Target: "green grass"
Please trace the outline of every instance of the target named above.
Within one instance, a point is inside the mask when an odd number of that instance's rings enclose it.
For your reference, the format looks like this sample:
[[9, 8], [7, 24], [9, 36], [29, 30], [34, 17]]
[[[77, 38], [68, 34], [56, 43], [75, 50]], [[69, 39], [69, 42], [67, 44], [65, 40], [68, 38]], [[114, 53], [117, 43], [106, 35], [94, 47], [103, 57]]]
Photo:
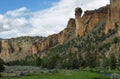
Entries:
[[101, 75], [96, 73], [83, 71], [75, 70], [60, 70], [59, 72], [55, 73], [49, 73], [45, 74], [39, 73], [41, 74], [36, 74], [29, 76], [15, 77], [7, 78], [9, 77], [4, 78], [0, 78], [1, 79], [109, 79], [109, 77]]

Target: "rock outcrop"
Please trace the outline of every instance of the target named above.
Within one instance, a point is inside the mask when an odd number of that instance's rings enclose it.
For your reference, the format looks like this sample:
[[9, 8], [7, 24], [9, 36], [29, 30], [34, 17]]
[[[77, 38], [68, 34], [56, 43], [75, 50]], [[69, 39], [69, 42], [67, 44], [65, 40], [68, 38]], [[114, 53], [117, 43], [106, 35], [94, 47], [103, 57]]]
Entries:
[[105, 33], [108, 33], [109, 29], [114, 29], [115, 26], [120, 26], [120, 0], [110, 0], [110, 4], [111, 4], [109, 7], [108, 12], [108, 16], [106, 22], [106, 28], [105, 26], [106, 30], [105, 28]]
[[41, 37], [29, 37], [25, 36], [25, 37], [14, 38], [10, 39], [1, 39], [0, 42], [0, 58], [1, 58], [5, 61], [10, 61], [24, 58], [25, 57], [31, 55], [31, 52], [29, 52], [30, 46], [36, 41], [41, 41], [45, 38]]
[[46, 49], [50, 49], [48, 48], [55, 46], [57, 43], [58, 45], [58, 35], [56, 34], [51, 35], [49, 36], [40, 43], [38, 45], [38, 51], [42, 51]]
[[85, 22], [84, 20], [85, 27], [85, 33], [91, 30], [101, 21], [105, 18], [106, 18], [106, 15], [108, 14], [102, 13], [93, 13], [91, 16], [87, 15], [89, 16], [85, 16], [82, 18], [84, 19], [84, 17], [86, 17]]
[[85, 35], [88, 31], [92, 30], [100, 21], [105, 20], [106, 20], [105, 32], [107, 33], [107, 31], [111, 28], [110, 26], [110, 22], [114, 22], [115, 19], [115, 23], [119, 24], [120, 10], [120, 6], [119, 4], [115, 5], [117, 4], [115, 3], [120, 3], [120, 1], [118, 0], [111, 1], [111, 6], [109, 5], [102, 7], [98, 9], [89, 11], [85, 11], [84, 15], [82, 17], [82, 9], [78, 7], [78, 8], [75, 9], [75, 18], [76, 19], [72, 18], [68, 21], [67, 27], [64, 30], [57, 34], [49, 35], [49, 36], [45, 38], [37, 37], [22, 37], [11, 39], [0, 39], [0, 58], [1, 58], [5, 61], [9, 61], [14, 60], [21, 59], [29, 55], [33, 55], [42, 52], [40, 51], [48, 50], [59, 44], [63, 44], [65, 42], [70, 40], [71, 39], [76, 37], [77, 36], [81, 36]]
[[75, 30], [76, 28], [75, 19], [71, 18], [68, 22], [68, 24], [66, 28], [58, 34], [58, 40], [59, 44], [63, 44], [64, 42], [73, 38], [74, 36], [75, 38]]
[[86, 33], [94, 28], [94, 26], [98, 24], [98, 23], [104, 19], [106, 19], [107, 18], [109, 5], [102, 7], [96, 10], [86, 11], [85, 12], [83, 16], [81, 17], [82, 12], [81, 8], [76, 8], [75, 10], [75, 14], [76, 28], [76, 36], [82, 36], [86, 34], [84, 33]]
[[78, 8], [75, 9], [75, 17], [76, 29], [76, 36], [83, 36], [84, 34], [85, 29], [84, 24], [81, 17], [82, 13], [82, 9], [78, 7]]
[[64, 30], [57, 34], [50, 35], [46, 38], [38, 37], [26, 37], [28, 36], [23, 37], [8, 39], [1, 39], [0, 42], [0, 58], [1, 58], [5, 61], [9, 61], [25, 58], [27, 56], [36, 54], [41, 51], [49, 49], [53, 47], [58, 44], [63, 44], [64, 42], [69, 40], [73, 38], [74, 36], [75, 38], [75, 30], [76, 26], [75, 23], [75, 19], [71, 18], [68, 22], [68, 24], [66, 28]]
[[38, 42], [40, 41], [35, 42], [31, 47], [30, 51], [32, 54], [36, 54], [40, 51], [41, 51], [52, 48], [53, 47], [58, 44], [63, 44], [64, 42], [69, 40], [73, 38], [74, 36], [75, 38], [75, 19], [73, 19], [71, 18], [68, 22], [68, 24], [66, 28], [62, 31], [60, 33], [51, 35], [46, 38], [42, 41]]
[[111, 14], [110, 12], [111, 16], [111, 21], [114, 22], [118, 22], [120, 19], [120, 0], [110, 0], [111, 6], [111, 12], [110, 10]]
[[105, 19], [107, 15], [107, 11], [108, 7], [107, 6], [105, 7], [99, 8], [98, 10], [88, 11], [86, 11], [84, 15], [82, 16], [84, 17], [81, 17], [82, 11], [82, 9], [78, 7], [78, 8], [75, 9], [75, 19], [71, 18], [70, 19], [68, 22], [67, 26], [64, 30], [57, 34], [54, 34], [49, 36], [43, 40], [41, 41], [37, 41], [33, 44], [31, 46], [29, 52], [32, 54], [38, 54], [36, 53], [40, 52], [44, 50], [47, 50], [57, 45], [58, 44], [63, 44], [65, 42], [70, 40], [71, 39], [76, 37], [77, 36], [82, 36], [87, 32], [91, 30], [92, 30], [92, 27], [93, 29], [95, 25], [104, 18]]

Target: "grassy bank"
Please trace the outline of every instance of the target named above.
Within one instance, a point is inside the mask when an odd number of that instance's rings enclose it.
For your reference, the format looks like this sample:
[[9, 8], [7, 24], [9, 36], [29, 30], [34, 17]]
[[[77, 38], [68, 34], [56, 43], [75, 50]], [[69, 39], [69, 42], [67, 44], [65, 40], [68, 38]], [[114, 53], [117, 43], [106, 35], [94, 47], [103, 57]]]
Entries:
[[35, 74], [28, 76], [13, 77], [0, 78], [1, 79], [109, 79], [109, 76], [107, 76], [100, 74], [92, 72], [89, 72], [77, 70], [59, 70], [58, 72], [54, 72], [50, 73], [52, 72], [47, 73], [43, 73]]

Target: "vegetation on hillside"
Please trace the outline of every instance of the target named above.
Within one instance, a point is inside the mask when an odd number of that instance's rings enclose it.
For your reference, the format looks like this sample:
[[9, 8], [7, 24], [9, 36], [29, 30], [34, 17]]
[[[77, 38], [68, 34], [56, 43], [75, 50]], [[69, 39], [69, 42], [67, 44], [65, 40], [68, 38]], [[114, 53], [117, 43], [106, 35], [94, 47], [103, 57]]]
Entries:
[[23, 60], [18, 60], [6, 62], [5, 64], [9, 66], [19, 65], [24, 66], [40, 66], [41, 64], [41, 58], [40, 58], [35, 55], [36, 56], [28, 56]]
[[4, 65], [4, 63], [2, 59], [0, 59], [0, 78], [1, 76], [1, 72], [3, 72], [5, 70]]
[[[89, 32], [84, 36], [82, 37], [78, 37], [71, 40], [63, 44], [64, 45], [59, 45], [53, 48], [49, 51], [45, 52], [47, 54], [48, 52], [48, 55], [42, 59], [46, 59], [46, 62], [48, 63], [44, 63], [48, 66], [43, 66], [43, 67], [52, 68], [59, 68], [76, 69], [82, 67], [100, 67], [106, 69], [114, 69], [118, 68], [120, 63], [118, 61], [120, 57], [117, 58], [114, 52], [109, 48], [112, 48], [113, 45], [120, 43], [120, 38], [116, 36], [116, 34], [118, 26], [116, 25], [114, 29], [109, 30], [108, 34], [105, 34], [104, 31], [105, 22], [104, 20], [102, 21], [96, 25], [94, 29]], [[51, 63], [48, 62], [50, 61], [54, 61], [52, 64], [52, 67], [48, 65], [51, 65]], [[57, 58], [55, 58], [55, 61], [53, 59], [55, 54], [56, 56], [57, 54]]]
[[0, 61], [0, 72], [4, 71], [5, 67], [4, 69], [4, 62], [1, 58]]
[[116, 24], [114, 29], [110, 29], [108, 33], [106, 35], [104, 32], [105, 21], [103, 20], [95, 26], [95, 28], [88, 32], [85, 36], [79, 37], [77, 37], [66, 42], [62, 45], [58, 45], [52, 49], [41, 52], [39, 53], [42, 54], [42, 53], [46, 54], [46, 56], [42, 58], [42, 59], [36, 56], [30, 57], [26, 57], [26, 59], [24, 60], [14, 61], [6, 63], [9, 65], [28, 65], [41, 66], [41, 67], [50, 69], [57, 68], [62, 69], [60, 68], [69, 69], [77, 69], [83, 67], [81, 68], [90, 67], [98, 67], [106, 69], [114, 69], [119, 68], [120, 64], [120, 54], [118, 53], [116, 57], [115, 52], [115, 46], [120, 43], [120, 38], [116, 36], [117, 31], [118, 27]]

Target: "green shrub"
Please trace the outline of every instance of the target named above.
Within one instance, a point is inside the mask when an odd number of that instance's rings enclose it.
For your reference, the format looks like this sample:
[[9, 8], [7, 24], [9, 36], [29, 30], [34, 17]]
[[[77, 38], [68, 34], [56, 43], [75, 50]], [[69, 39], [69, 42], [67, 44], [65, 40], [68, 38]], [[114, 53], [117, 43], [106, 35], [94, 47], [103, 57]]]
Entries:
[[4, 71], [5, 67], [4, 69], [4, 62], [1, 58], [0, 61], [0, 72]]

